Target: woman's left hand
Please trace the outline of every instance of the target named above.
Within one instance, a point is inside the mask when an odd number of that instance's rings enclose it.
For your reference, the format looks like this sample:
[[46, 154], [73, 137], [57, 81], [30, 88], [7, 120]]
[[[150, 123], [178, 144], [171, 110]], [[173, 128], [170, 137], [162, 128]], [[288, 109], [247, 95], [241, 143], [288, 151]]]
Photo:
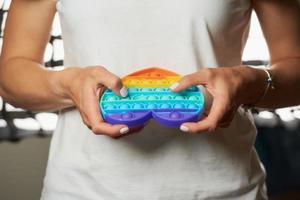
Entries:
[[230, 67], [208, 68], [202, 69], [195, 73], [184, 76], [179, 82], [175, 83], [170, 87], [173, 92], [178, 92], [194, 85], [203, 85], [206, 90], [212, 95], [212, 100], [209, 115], [198, 122], [191, 122], [183, 123], [180, 128], [181, 130], [186, 132], [197, 133], [205, 131], [211, 132], [215, 131], [219, 127], [225, 128], [229, 126], [238, 108], [242, 104], [251, 104], [257, 101], [264, 92], [266, 85], [265, 81], [266, 75], [262, 70], [246, 66], [238, 66], [234, 67]]

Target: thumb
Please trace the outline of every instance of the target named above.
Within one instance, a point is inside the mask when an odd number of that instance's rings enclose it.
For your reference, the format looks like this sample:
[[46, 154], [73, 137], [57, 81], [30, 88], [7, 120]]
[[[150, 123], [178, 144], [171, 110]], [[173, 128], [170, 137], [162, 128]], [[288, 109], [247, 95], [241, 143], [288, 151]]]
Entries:
[[110, 89], [117, 95], [122, 97], [126, 97], [128, 93], [127, 88], [124, 86], [123, 85], [121, 80], [119, 77], [105, 69], [103, 69], [101, 75], [100, 79], [100, 83], [109, 89]]
[[206, 83], [206, 79], [205, 77], [201, 71], [187, 75], [183, 77], [177, 82], [170, 86], [170, 89], [174, 92], [179, 92], [183, 90], [188, 88], [189, 87], [199, 85], [205, 85]]

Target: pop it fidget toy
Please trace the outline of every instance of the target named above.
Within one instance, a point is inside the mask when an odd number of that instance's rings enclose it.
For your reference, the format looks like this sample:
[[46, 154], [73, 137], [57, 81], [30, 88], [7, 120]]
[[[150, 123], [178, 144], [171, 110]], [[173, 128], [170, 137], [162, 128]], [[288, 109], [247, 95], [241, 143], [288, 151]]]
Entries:
[[172, 92], [169, 88], [170, 86], [181, 78], [179, 75], [173, 72], [158, 68], [152, 67], [128, 75], [122, 79], [123, 84], [127, 87], [128, 91], [127, 97], [123, 98], [116, 95], [110, 90], [106, 90], [103, 94], [99, 102], [102, 115], [105, 121], [112, 124], [125, 124], [131, 128], [141, 126], [143, 125], [153, 117], [160, 124], [170, 127], [179, 127], [182, 123], [198, 121], [200, 119], [204, 109], [204, 95], [198, 87], [193, 86], [179, 93]]

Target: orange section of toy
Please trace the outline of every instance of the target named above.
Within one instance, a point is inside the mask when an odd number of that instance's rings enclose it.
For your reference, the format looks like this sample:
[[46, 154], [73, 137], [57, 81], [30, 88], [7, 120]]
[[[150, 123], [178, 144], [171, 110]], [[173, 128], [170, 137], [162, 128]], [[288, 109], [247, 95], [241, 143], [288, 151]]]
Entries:
[[156, 67], [151, 67], [133, 73], [128, 75], [122, 79], [124, 85], [129, 88], [131, 87], [144, 88], [170, 87], [173, 83], [178, 81], [181, 77], [181, 76], [173, 72], [163, 69]]

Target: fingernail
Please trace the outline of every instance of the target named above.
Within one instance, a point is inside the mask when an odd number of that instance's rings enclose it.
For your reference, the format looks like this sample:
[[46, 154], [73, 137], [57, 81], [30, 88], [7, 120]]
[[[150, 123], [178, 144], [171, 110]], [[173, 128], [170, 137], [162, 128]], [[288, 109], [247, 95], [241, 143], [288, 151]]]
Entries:
[[127, 89], [123, 86], [120, 91], [120, 93], [122, 97], [126, 97], [128, 94], [128, 93]]
[[124, 128], [120, 129], [120, 133], [123, 134], [124, 134], [128, 133], [129, 129], [128, 127], [122, 127]]
[[186, 126], [182, 125], [180, 126], [180, 130], [184, 132], [188, 132], [189, 130], [190, 129]]
[[174, 83], [170, 86], [171, 91], [172, 90], [173, 90], [178, 87], [179, 83], [178, 82], [176, 82]]

